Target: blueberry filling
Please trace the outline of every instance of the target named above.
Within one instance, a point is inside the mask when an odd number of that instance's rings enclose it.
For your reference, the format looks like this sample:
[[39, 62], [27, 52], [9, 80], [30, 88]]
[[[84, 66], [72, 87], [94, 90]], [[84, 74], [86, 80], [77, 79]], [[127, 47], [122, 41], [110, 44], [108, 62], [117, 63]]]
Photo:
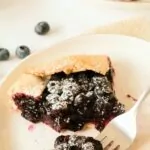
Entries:
[[54, 74], [48, 82], [46, 87], [41, 96], [36, 99], [31, 96], [29, 96], [22, 94], [16, 94], [13, 98], [16, 104], [21, 111], [23, 117], [32, 122], [36, 123], [43, 122], [49, 125], [54, 129], [59, 132], [65, 129], [68, 129], [73, 131], [77, 131], [82, 129], [85, 124], [90, 122], [95, 124], [95, 126], [99, 131], [103, 130], [107, 123], [112, 119], [120, 114], [124, 113], [125, 109], [123, 104], [119, 103], [115, 96], [111, 75], [111, 72], [104, 76], [100, 74], [96, 73], [92, 71], [85, 71], [81, 72], [74, 73], [67, 75], [62, 72]]
[[45, 110], [44, 110], [39, 98], [35, 99], [31, 96], [27, 96], [23, 94], [18, 94], [20, 93], [16, 94], [13, 98], [15, 101], [15, 103], [21, 111], [21, 115], [26, 119], [34, 123], [36, 123], [40, 122], [42, 118], [45, 113]]
[[79, 136], [73, 135], [71, 136], [59, 136], [55, 141], [55, 145], [54, 143], [55, 150], [103, 150], [101, 142], [96, 140], [91, 137]]

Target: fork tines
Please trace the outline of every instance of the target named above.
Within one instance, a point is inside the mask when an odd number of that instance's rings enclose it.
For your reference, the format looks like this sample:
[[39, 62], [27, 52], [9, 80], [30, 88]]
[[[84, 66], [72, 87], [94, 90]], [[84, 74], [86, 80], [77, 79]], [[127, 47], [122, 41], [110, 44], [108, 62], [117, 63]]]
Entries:
[[[104, 150], [119, 150], [120, 149], [120, 145], [117, 145], [115, 148], [111, 149], [114, 144], [114, 141], [113, 140], [109, 142], [104, 148]], [[101, 141], [103, 144], [103, 142], [107, 137], [106, 135]]]

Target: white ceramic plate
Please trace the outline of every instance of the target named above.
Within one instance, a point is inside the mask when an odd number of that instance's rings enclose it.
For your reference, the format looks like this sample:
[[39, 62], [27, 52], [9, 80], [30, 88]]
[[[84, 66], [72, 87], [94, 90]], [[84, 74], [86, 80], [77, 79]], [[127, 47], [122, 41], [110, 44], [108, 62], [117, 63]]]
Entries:
[[[59, 134], [57, 133], [49, 127], [43, 124], [38, 124], [34, 126], [32, 131], [29, 131], [28, 128], [31, 124], [31, 123], [22, 118], [18, 113], [14, 112], [9, 104], [9, 99], [7, 95], [7, 90], [20, 75], [27, 68], [31, 66], [39, 64], [47, 59], [53, 60], [59, 57], [67, 55], [80, 54], [106, 54], [110, 56], [114, 66], [116, 72], [115, 83], [116, 92], [117, 96], [122, 102], [126, 104], [127, 108], [130, 108], [133, 103], [132, 100], [127, 98], [125, 94], [130, 94], [135, 97], [139, 96], [142, 91], [150, 82], [150, 47], [149, 43], [139, 39], [122, 36], [114, 35], [91, 35], [87, 36], [82, 36], [71, 39], [58, 44], [54, 46], [49, 49], [36, 54], [32, 55], [26, 59], [11, 72], [3, 82], [0, 88], [0, 145], [0, 150], [49, 150], [53, 148], [53, 143], [55, 139]], [[94, 129], [89, 129], [77, 133], [77, 134], [88, 135], [96, 137], [99, 132]], [[125, 133], [129, 138], [133, 138], [135, 134], [134, 121], [133, 126], [129, 127], [129, 131]], [[72, 133], [68, 131], [62, 134]], [[127, 125], [126, 120], [123, 124]]]

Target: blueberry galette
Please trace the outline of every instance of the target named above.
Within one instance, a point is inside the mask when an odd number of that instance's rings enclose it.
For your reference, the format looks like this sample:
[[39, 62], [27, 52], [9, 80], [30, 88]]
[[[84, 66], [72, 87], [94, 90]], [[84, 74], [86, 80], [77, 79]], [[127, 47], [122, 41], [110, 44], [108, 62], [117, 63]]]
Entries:
[[68, 136], [59, 136], [55, 141], [55, 145], [54, 143], [55, 150], [103, 150], [101, 142], [96, 140], [91, 137], [80, 136], [74, 135], [70, 135], [72, 136], [66, 135]]
[[125, 109], [123, 104], [119, 103], [115, 96], [115, 92], [113, 88], [113, 76], [114, 72], [111, 63], [110, 59], [106, 56], [100, 55], [101, 56], [89, 55], [79, 55], [77, 56], [69, 56], [55, 61], [47, 62], [42, 66], [29, 70], [20, 77], [11, 88], [9, 92], [13, 101], [20, 111], [22, 116], [26, 119], [34, 123], [42, 122], [49, 125], [54, 129], [59, 132], [63, 130], [68, 129], [74, 131], [81, 130], [86, 123], [93, 123], [97, 129], [101, 131], [109, 121], [120, 114], [124, 113]]

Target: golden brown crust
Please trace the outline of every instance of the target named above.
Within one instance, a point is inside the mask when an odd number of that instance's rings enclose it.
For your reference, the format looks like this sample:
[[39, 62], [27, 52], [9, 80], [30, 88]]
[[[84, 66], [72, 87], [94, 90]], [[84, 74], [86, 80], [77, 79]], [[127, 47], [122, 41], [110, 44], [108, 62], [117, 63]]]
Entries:
[[45, 77], [50, 76], [53, 74], [64, 71], [66, 74], [70, 74], [70, 73], [83, 71], [87, 70], [91, 70], [104, 75], [109, 71], [110, 67], [110, 61], [108, 57], [104, 55], [77, 55], [75, 56], [70, 56], [64, 57], [55, 61], [51, 61], [47, 62], [42, 65], [36, 67], [29, 70], [28, 69], [28, 73], [41, 77]]
[[30, 74], [23, 74], [13, 85], [8, 92], [8, 94], [12, 96], [13, 95], [17, 93], [23, 93], [27, 95], [30, 95], [34, 97], [37, 97], [41, 95], [46, 85], [46, 79], [45, 81], [40, 78]]
[[29, 70], [28, 71], [28, 72], [23, 74], [14, 84], [10, 89], [9, 91], [9, 95], [11, 95], [11, 96], [17, 93], [23, 93], [27, 95], [31, 95], [32, 96], [37, 97], [41, 95], [45, 87], [46, 87], [47, 79], [49, 79], [51, 75], [62, 71], [68, 74], [81, 71], [90, 70], [100, 73], [104, 75], [109, 71], [110, 67], [110, 61], [108, 57], [107, 56], [99, 55], [100, 56], [92, 55], [79, 55], [77, 56], [72, 56], [64, 57], [58, 60], [52, 62], [46, 62], [45, 64], [36, 66], [36, 67]]

